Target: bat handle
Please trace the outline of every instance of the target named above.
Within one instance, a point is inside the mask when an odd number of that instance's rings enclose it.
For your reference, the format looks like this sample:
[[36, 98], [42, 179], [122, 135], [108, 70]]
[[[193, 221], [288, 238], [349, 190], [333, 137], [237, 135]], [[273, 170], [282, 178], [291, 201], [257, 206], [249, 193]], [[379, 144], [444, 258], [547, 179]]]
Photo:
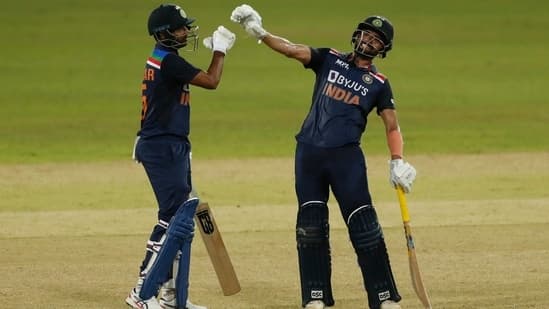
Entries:
[[410, 217], [409, 215], [405, 194], [401, 186], [397, 186], [397, 188], [396, 188], [400, 206], [402, 221], [406, 223], [410, 221]]

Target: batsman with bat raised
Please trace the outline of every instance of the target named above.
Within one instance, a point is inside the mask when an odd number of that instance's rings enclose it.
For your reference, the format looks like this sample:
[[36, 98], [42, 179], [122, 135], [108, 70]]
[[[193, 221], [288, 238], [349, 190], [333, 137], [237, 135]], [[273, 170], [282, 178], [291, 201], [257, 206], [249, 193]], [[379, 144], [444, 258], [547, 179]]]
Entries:
[[[376, 57], [384, 58], [393, 46], [394, 29], [389, 20], [381, 16], [370, 16], [359, 22], [351, 37], [352, 52], [345, 53], [329, 48], [316, 48], [294, 43], [268, 32], [263, 28], [261, 15], [248, 5], [241, 5], [233, 10], [231, 20], [240, 24], [245, 31], [276, 52], [299, 61], [307, 69], [311, 69], [316, 76], [310, 109], [296, 138], [297, 142], [295, 157], [295, 188], [299, 205], [297, 215], [296, 236], [301, 285], [302, 307], [316, 309], [334, 305], [331, 283], [331, 265], [329, 235], [329, 211], [327, 205], [330, 187], [338, 203], [361, 269], [370, 309], [392, 309], [401, 308], [398, 303], [401, 299], [394, 280], [381, 227], [369, 192], [365, 158], [360, 146], [361, 137], [366, 127], [368, 114], [375, 109], [385, 125], [386, 137], [391, 157], [389, 164], [391, 185], [400, 186], [409, 193], [417, 172], [411, 165], [403, 160], [403, 142], [398, 123], [395, 104], [389, 80], [377, 70], [373, 63]], [[329, 22], [323, 27], [330, 27]]]
[[199, 202], [198, 197], [189, 197], [192, 189], [190, 160], [191, 144], [189, 139], [190, 123], [190, 85], [208, 89], [215, 89], [219, 84], [223, 70], [225, 54], [234, 45], [235, 35], [221, 25], [211, 35], [204, 40], [204, 45], [214, 52], [207, 72], [197, 68], [177, 53], [180, 48], [195, 50], [198, 38], [196, 31], [198, 27], [193, 25], [194, 19], [188, 17], [181, 7], [171, 4], [163, 4], [153, 10], [148, 18], [148, 32], [155, 40], [156, 44], [146, 62], [142, 88], [142, 102], [141, 123], [134, 150], [134, 158], [143, 164], [158, 203], [158, 222], [154, 227], [147, 243], [146, 253], [140, 269], [136, 286], [129, 293], [126, 302], [132, 308], [150, 309], [171, 308], [205, 309], [205, 307], [194, 305], [188, 301], [188, 285], [191, 244], [194, 234], [194, 215]]

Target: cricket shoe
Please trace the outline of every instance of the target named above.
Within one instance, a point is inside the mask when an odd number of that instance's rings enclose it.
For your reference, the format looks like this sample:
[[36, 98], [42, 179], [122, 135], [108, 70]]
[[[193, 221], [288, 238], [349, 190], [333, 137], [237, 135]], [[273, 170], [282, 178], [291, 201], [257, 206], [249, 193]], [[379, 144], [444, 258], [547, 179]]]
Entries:
[[[176, 302], [175, 289], [171, 288], [166, 288], [162, 287], [160, 290], [159, 297], [159, 302], [160, 306], [164, 309], [177, 309]], [[186, 303], [186, 309], [207, 309], [207, 307], [196, 305], [187, 300]]]
[[207, 307], [198, 305], [196, 305], [192, 303], [188, 300], [186, 302], [186, 309], [207, 309]]
[[305, 309], [322, 309], [326, 308], [326, 307], [323, 301], [319, 300], [313, 300], [315, 301], [311, 301], [306, 304]]
[[135, 309], [163, 309], [160, 305], [155, 297], [151, 297], [151, 298], [146, 300], [142, 300], [139, 296], [135, 288], [129, 293], [129, 294], [125, 301], [128, 306]]
[[382, 303], [380, 309], [401, 309], [401, 307], [398, 303], [391, 300], [387, 300], [383, 302]]

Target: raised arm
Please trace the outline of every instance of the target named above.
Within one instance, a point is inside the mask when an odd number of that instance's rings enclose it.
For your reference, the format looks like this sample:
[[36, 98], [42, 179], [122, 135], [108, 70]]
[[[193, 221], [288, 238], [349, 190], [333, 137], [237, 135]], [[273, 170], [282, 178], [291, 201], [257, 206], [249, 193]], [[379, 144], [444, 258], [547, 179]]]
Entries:
[[231, 31], [220, 25], [213, 33], [211, 37], [207, 37], [202, 41], [205, 46], [213, 51], [212, 59], [207, 71], [202, 71], [197, 74], [190, 83], [193, 85], [208, 89], [216, 89], [220, 82], [223, 70], [225, 56], [227, 52], [234, 44], [236, 37]]
[[297, 60], [304, 64], [308, 64], [311, 59], [311, 51], [309, 46], [301, 44], [296, 44], [291, 42], [285, 38], [271, 34], [264, 29], [262, 25], [262, 19], [258, 12], [254, 10], [251, 6], [244, 4], [234, 9], [231, 15], [231, 20], [240, 24], [246, 32], [254, 37], [275, 51], [289, 57]]
[[263, 38], [262, 41], [268, 46], [272, 49], [290, 58], [294, 58], [304, 64], [308, 64], [311, 59], [311, 51], [309, 46], [301, 44], [295, 44], [284, 38], [267, 33]]
[[216, 89], [220, 82], [223, 70], [225, 54], [216, 50], [213, 54], [211, 62], [207, 71], [201, 71], [191, 80], [190, 84], [201, 87], [207, 89]]

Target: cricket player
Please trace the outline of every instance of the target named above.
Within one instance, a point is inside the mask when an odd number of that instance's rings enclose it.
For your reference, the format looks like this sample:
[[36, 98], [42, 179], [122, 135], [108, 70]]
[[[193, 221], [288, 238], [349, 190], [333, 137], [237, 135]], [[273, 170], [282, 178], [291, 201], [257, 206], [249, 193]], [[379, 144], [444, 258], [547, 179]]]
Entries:
[[406, 193], [410, 192], [416, 173], [415, 169], [403, 159], [403, 140], [399, 127], [391, 86], [386, 76], [377, 71], [373, 63], [376, 57], [385, 58], [388, 52], [392, 49], [394, 30], [389, 20], [381, 16], [371, 16], [359, 22], [351, 37], [352, 52], [345, 53], [329, 48], [316, 48], [294, 43], [268, 32], [263, 28], [261, 15], [248, 5], [240, 5], [232, 11], [231, 20], [240, 24], [245, 31], [276, 52], [299, 61], [316, 75], [310, 109], [296, 138], [297, 142], [295, 154], [295, 188], [299, 205], [296, 226], [296, 236], [301, 284], [302, 306], [306, 308], [323, 308], [334, 305], [331, 284], [331, 260], [330, 256], [328, 202], [330, 187], [338, 203], [361, 269], [370, 308], [392, 309], [401, 308], [398, 303], [401, 299], [392, 272], [384, 238], [369, 191], [365, 158], [360, 147], [360, 141], [367, 124], [367, 117], [374, 108], [384, 123], [390, 156], [389, 167], [391, 185], [402, 187]]
[[141, 266], [136, 286], [131, 291], [125, 301], [130, 307], [145, 309], [174, 308], [205, 309], [205, 307], [194, 305], [188, 301], [188, 284], [191, 242], [194, 234], [194, 225], [193, 218], [198, 202], [198, 198], [189, 196], [192, 189], [190, 160], [191, 144], [189, 139], [190, 125], [190, 109], [191, 103], [190, 84], [207, 89], [216, 89], [220, 82], [224, 64], [225, 55], [235, 42], [235, 35], [221, 25], [213, 33], [211, 37], [204, 39], [204, 45], [213, 51], [212, 57], [208, 70], [204, 71], [194, 66], [178, 53], [178, 49], [195, 50], [198, 41], [197, 26], [193, 25], [194, 19], [190, 18], [181, 7], [171, 4], [163, 4], [153, 10], [148, 18], [148, 33], [154, 38], [156, 43], [146, 62], [142, 86], [142, 100], [141, 123], [134, 150], [134, 158], [143, 165], [152, 187], [158, 204], [158, 223], [154, 226], [147, 244], [146, 253]]

